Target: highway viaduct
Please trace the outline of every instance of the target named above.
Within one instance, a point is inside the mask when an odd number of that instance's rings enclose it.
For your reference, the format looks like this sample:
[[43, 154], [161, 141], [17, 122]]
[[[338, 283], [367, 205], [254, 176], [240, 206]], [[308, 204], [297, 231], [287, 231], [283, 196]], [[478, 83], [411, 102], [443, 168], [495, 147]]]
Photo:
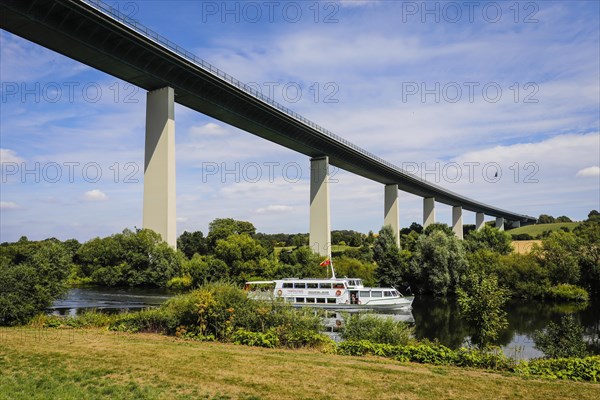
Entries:
[[310, 198], [310, 243], [314, 250], [324, 256], [330, 253], [330, 216], [328, 174], [330, 164], [380, 183], [384, 185], [384, 225], [391, 225], [399, 245], [399, 220], [398, 189], [423, 198], [423, 226], [435, 223], [435, 203], [441, 203], [452, 206], [452, 230], [461, 239], [463, 235], [463, 210], [476, 212], [476, 229], [482, 229], [485, 215], [496, 217], [496, 226], [502, 230], [506, 223], [514, 227], [536, 222], [535, 218], [491, 206], [450, 191], [407, 172], [336, 135], [270, 99], [151, 30], [98, 0], [0, 0], [0, 28], [147, 90], [143, 219], [143, 227], [155, 230], [172, 246], [176, 246], [175, 147], [174, 102], [311, 157]]

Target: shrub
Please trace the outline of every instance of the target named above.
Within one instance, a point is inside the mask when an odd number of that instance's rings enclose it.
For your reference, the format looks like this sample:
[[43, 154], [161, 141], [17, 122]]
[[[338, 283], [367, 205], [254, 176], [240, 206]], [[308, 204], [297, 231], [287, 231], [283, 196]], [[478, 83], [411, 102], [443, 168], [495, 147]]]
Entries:
[[472, 342], [477, 345], [482, 349], [497, 339], [500, 330], [505, 328], [508, 325], [506, 317], [506, 313], [502, 308], [508, 299], [509, 290], [499, 287], [496, 276], [492, 275], [488, 276], [471, 274], [457, 291], [458, 297], [458, 303], [462, 314], [471, 324], [473, 328]]
[[527, 376], [538, 376], [551, 379], [565, 379], [577, 381], [583, 381], [600, 382], [600, 356], [591, 356], [593, 357], [576, 358], [540, 359], [533, 360], [519, 364], [515, 369], [516, 374]]
[[565, 284], [560, 284], [549, 288], [548, 292], [548, 296], [552, 299], [562, 301], [587, 302], [589, 299], [589, 295], [586, 290], [582, 288], [575, 285]]
[[[2, 252], [0, 259], [0, 326], [23, 324], [27, 322], [35, 315], [43, 311], [52, 304], [54, 300], [66, 291], [66, 280], [68, 276], [71, 262], [71, 256], [61, 244], [51, 241], [38, 243], [28, 242], [15, 245], [19, 249], [9, 249], [7, 245], [0, 248]], [[3, 254], [6, 252], [13, 252], [16, 254]]]
[[577, 322], [572, 315], [567, 315], [562, 317], [559, 325], [551, 321], [544, 331], [540, 330], [534, 332], [533, 337], [536, 349], [542, 351], [547, 358], [572, 357], [583, 357], [587, 355], [586, 344], [583, 339], [583, 328]]
[[344, 340], [354, 341], [367, 340], [374, 343], [381, 343], [397, 345], [405, 345], [409, 343], [413, 336], [414, 329], [406, 323], [401, 321], [396, 321], [389, 317], [385, 317], [369, 314], [362, 314], [349, 315], [345, 317], [345, 325], [341, 335]]
[[178, 322], [173, 314], [161, 308], [156, 309], [149, 309], [131, 313], [125, 313], [121, 314], [109, 325], [109, 329], [114, 331], [135, 333], [135, 332], [158, 333], [174, 333], [178, 325]]

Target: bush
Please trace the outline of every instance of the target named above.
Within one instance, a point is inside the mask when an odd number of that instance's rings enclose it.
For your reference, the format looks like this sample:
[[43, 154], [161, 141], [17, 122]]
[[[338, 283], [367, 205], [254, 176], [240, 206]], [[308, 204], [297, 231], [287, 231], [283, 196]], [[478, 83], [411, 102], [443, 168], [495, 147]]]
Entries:
[[511, 234], [512, 240], [516, 241], [529, 240], [534, 240], [534, 239], [530, 234], [524, 233], [520, 233], [522, 234]]
[[565, 284], [560, 284], [549, 288], [548, 292], [548, 296], [552, 299], [562, 301], [587, 302], [589, 299], [589, 295], [586, 290], [582, 288], [575, 285]]
[[577, 381], [581, 381], [600, 382], [600, 356], [591, 356], [593, 357], [576, 358], [540, 359], [533, 360], [519, 364], [515, 369], [516, 374], [527, 376], [538, 376], [551, 379], [565, 379]]
[[583, 328], [577, 323], [572, 315], [567, 315], [562, 317], [559, 324], [550, 322], [544, 331], [540, 330], [534, 332], [533, 337], [536, 349], [542, 351], [547, 358], [574, 357], [583, 357], [587, 355], [586, 344], [583, 339]]
[[413, 336], [414, 329], [406, 323], [401, 321], [396, 321], [389, 317], [385, 317], [369, 314], [357, 314], [344, 316], [345, 325], [341, 335], [344, 340], [355, 341], [366, 340], [375, 343], [381, 343], [397, 345], [405, 345], [409, 343]]
[[178, 325], [178, 321], [173, 314], [162, 308], [156, 309], [149, 309], [136, 312], [120, 314], [109, 326], [109, 329], [114, 331], [136, 333], [136, 332], [155, 333], [174, 333]]
[[0, 263], [0, 326], [9, 326], [27, 323], [33, 316], [43, 311], [52, 304], [55, 299], [65, 292], [67, 288], [66, 283], [71, 263], [71, 256], [61, 244], [53, 241], [40, 242], [42, 243], [30, 242], [16, 244], [12, 250], [6, 246], [1, 246]]

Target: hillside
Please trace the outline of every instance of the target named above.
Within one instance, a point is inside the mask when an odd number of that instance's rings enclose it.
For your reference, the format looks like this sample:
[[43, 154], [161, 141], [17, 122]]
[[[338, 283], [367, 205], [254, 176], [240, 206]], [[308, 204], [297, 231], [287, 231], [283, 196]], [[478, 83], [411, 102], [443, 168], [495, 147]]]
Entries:
[[560, 223], [540, 224], [525, 226], [519, 228], [508, 230], [507, 232], [512, 235], [524, 234], [528, 234], [534, 238], [545, 231], [555, 231], [560, 229], [563, 227], [567, 227], [571, 231], [581, 223], [579, 222], [568, 222], [566, 223]]

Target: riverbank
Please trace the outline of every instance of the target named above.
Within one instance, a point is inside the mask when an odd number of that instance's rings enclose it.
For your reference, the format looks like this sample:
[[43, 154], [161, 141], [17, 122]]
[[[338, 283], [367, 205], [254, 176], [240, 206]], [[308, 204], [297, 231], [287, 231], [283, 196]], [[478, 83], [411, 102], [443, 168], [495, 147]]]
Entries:
[[559, 399], [596, 399], [600, 389], [597, 384], [562, 381], [537, 380], [461, 368], [405, 363], [373, 357], [354, 357], [330, 355], [308, 350], [276, 350], [224, 344], [187, 341], [155, 334], [126, 334], [97, 329], [36, 329], [28, 328], [0, 328], [0, 393], [12, 399], [83, 398], [159, 399], [164, 398], [249, 399], [468, 399], [496, 398]]

